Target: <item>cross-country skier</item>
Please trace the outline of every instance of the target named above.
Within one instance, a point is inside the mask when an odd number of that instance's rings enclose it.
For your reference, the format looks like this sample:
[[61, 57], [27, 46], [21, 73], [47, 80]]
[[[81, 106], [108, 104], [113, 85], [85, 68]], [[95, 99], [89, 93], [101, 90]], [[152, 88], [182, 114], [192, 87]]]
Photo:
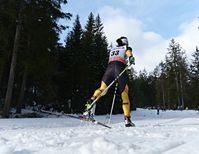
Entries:
[[[87, 101], [86, 106], [86, 110], [83, 114], [88, 118], [93, 118], [95, 111], [96, 105], [95, 103], [92, 107], [91, 105], [94, 100], [100, 95], [115, 78], [125, 69], [126, 65], [130, 65], [135, 64], [135, 59], [132, 53], [132, 48], [128, 46], [128, 39], [125, 37], [121, 37], [116, 40], [117, 44], [117, 46], [111, 49], [109, 55], [108, 67], [107, 68], [104, 75], [103, 75], [100, 88], [96, 90], [91, 98]], [[130, 127], [135, 126], [131, 121], [130, 104], [130, 102], [128, 94], [128, 86], [127, 84], [128, 80], [128, 76], [126, 72], [118, 79], [117, 83], [118, 82], [119, 91], [121, 94], [122, 102], [122, 106], [124, 114], [125, 124], [126, 127]]]

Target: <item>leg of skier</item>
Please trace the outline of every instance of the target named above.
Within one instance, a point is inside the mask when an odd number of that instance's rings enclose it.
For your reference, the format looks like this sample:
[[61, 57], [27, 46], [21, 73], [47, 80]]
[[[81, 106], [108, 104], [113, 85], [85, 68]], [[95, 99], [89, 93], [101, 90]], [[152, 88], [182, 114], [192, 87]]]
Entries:
[[[114, 67], [111, 66], [113, 65], [108, 65], [108, 66], [102, 78], [100, 89], [99, 87], [94, 93], [92, 97], [87, 101], [86, 106], [85, 112], [82, 114], [85, 116], [89, 118], [90, 118], [91, 115], [93, 117], [95, 113], [96, 104], [93, 104], [92, 106], [92, 102], [107, 88], [107, 84], [108, 86], [114, 79]], [[104, 96], [106, 93], [105, 91]]]
[[123, 74], [121, 77], [121, 78], [118, 79], [119, 85], [119, 91], [121, 94], [122, 102], [123, 114], [124, 112], [125, 126], [127, 127], [131, 127], [135, 126], [135, 124], [131, 122], [130, 104], [129, 94], [128, 93], [129, 89], [127, 84], [128, 80], [128, 76], [127, 74]]
[[125, 126], [127, 127], [131, 127], [135, 126], [135, 124], [131, 122], [130, 106], [130, 102], [128, 94], [128, 87], [126, 84], [125, 88], [121, 94], [122, 100], [122, 106], [124, 114], [125, 122]]
[[[96, 106], [96, 104], [93, 104], [93, 106], [91, 106], [92, 102], [106, 89], [107, 85], [106, 86], [105, 82], [102, 81], [101, 84], [100, 88], [99, 88], [95, 91], [93, 95], [87, 102], [85, 106], [86, 106], [86, 111], [82, 114], [85, 116], [89, 118], [90, 120], [91, 118], [94, 119], [94, 118]], [[106, 94], [105, 92], [104, 96]]]

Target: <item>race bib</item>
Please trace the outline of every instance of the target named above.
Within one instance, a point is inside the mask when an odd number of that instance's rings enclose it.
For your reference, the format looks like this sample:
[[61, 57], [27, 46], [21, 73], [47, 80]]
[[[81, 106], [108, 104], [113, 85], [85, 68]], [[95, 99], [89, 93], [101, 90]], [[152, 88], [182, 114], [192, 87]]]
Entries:
[[126, 63], [125, 60], [126, 54], [125, 56], [126, 50], [126, 46], [122, 46], [118, 47], [112, 48], [109, 54], [109, 63], [113, 61], [119, 61], [125, 63]]

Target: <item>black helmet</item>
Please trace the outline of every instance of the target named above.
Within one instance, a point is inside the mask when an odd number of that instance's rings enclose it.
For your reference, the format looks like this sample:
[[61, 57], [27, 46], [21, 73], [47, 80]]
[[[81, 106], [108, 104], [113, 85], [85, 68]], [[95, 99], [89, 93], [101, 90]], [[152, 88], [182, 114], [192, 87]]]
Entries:
[[120, 46], [127, 45], [128, 47], [128, 41], [127, 37], [123, 37], [123, 36], [119, 38], [115, 41], [119, 44], [117, 45]]

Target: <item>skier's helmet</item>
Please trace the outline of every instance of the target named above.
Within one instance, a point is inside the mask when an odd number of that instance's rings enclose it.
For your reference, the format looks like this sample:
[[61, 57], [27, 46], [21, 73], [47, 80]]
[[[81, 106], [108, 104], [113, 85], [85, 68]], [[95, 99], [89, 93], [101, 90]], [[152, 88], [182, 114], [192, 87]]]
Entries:
[[127, 37], [122, 36], [122, 37], [119, 38], [115, 41], [119, 44], [117, 45], [120, 46], [127, 45], [128, 47], [128, 41]]

